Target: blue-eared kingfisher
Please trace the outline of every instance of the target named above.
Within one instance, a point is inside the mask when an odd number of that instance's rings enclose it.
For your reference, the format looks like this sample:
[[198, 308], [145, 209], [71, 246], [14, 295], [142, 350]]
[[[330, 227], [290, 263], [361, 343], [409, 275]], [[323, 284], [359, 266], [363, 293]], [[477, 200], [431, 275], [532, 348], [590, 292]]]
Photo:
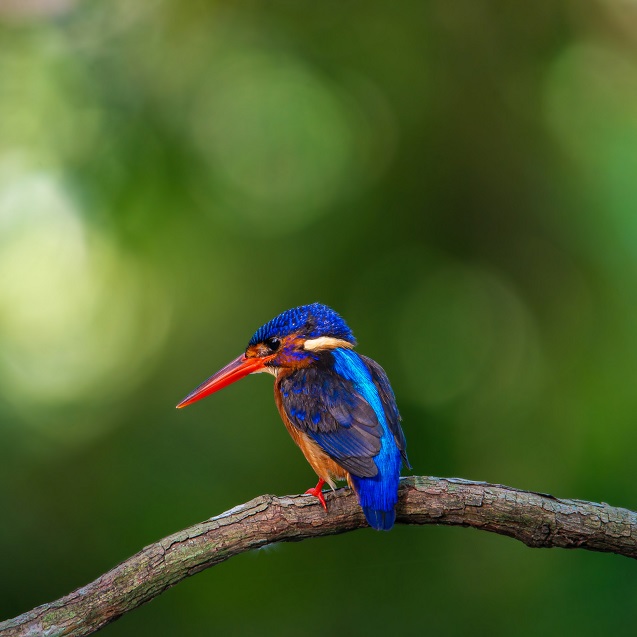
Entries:
[[394, 523], [400, 472], [403, 461], [409, 467], [405, 439], [394, 394], [384, 370], [373, 360], [353, 351], [356, 343], [352, 332], [340, 315], [324, 304], [314, 303], [287, 310], [258, 329], [251, 338], [245, 352], [204, 382], [176, 406], [182, 408], [252, 373], [267, 372], [275, 376], [274, 392], [276, 404], [286, 428], [320, 479], [315, 487], [305, 492], [318, 498], [323, 508], [328, 511], [321, 487], [326, 483], [334, 489], [334, 480], [346, 480], [355, 493], [370, 526], [379, 530], [390, 530]]

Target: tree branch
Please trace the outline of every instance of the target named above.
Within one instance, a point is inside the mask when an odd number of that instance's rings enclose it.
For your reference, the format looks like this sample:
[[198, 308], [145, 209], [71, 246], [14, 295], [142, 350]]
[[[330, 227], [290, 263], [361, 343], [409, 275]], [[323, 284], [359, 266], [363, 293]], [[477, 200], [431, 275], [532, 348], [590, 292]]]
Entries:
[[[89, 635], [128, 612], [149, 601], [185, 578], [245, 551], [282, 541], [297, 541], [311, 537], [342, 533], [367, 526], [355, 497], [349, 489], [340, 489], [327, 497], [329, 513], [325, 514], [315, 498], [306, 496], [277, 497], [265, 495], [154, 543], [91, 583], [54, 602], [42, 605], [18, 617], [0, 623], [0, 637], [52, 635], [78, 636]], [[468, 526], [513, 537], [534, 548], [579, 548], [618, 554], [637, 559], [637, 513], [608, 505], [575, 500], [562, 500], [549, 495], [519, 490], [504, 486], [457, 479], [411, 477], [402, 479], [397, 510], [397, 522], [404, 524], [433, 524]]]

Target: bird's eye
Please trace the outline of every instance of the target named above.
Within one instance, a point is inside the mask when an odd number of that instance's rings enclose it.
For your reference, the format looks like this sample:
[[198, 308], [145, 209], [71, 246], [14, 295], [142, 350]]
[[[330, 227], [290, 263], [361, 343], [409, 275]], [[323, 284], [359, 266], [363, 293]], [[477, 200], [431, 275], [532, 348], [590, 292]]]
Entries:
[[263, 342], [266, 347], [272, 352], [276, 352], [279, 348], [281, 344], [280, 339], [276, 337], [271, 337], [269, 338], [264, 340]]

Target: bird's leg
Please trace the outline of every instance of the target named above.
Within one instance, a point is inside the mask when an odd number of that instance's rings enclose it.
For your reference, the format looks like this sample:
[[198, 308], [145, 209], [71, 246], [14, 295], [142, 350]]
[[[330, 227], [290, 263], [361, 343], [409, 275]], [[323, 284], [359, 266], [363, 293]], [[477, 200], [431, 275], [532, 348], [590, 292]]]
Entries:
[[327, 512], [327, 506], [322, 492], [322, 488], [325, 483], [324, 479], [320, 478], [317, 484], [314, 488], [309, 489], [304, 493], [306, 494], [314, 496], [318, 499], [325, 511]]

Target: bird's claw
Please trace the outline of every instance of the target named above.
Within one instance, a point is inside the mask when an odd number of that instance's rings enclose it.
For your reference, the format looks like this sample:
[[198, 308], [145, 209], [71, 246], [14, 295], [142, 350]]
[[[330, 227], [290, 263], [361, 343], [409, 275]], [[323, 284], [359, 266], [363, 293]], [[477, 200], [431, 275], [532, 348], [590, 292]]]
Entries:
[[305, 491], [305, 495], [311, 495], [317, 498], [325, 511], [327, 512], [327, 507], [326, 502], [323, 495], [322, 487], [325, 482], [321, 479], [316, 486]]

